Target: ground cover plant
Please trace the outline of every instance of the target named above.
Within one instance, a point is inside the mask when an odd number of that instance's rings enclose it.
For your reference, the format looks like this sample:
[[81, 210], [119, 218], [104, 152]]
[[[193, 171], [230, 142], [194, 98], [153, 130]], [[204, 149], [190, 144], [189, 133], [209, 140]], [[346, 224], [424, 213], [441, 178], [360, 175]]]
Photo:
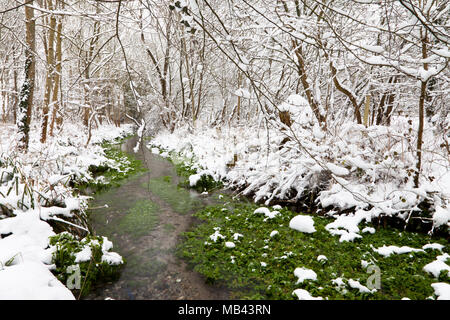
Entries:
[[[192, 267], [206, 277], [207, 281], [218, 284], [225, 284], [236, 291], [236, 298], [279, 299], [305, 298], [297, 289], [306, 290], [311, 296], [326, 299], [426, 299], [434, 296], [433, 283], [449, 282], [449, 270], [443, 270], [437, 277], [425, 271], [424, 267], [436, 260], [437, 256], [445, 256], [448, 264], [448, 241], [444, 238], [431, 238], [425, 234], [405, 232], [390, 227], [386, 228], [371, 224], [364, 225], [362, 237], [350, 242], [340, 242], [339, 236], [332, 236], [326, 228], [334, 219], [317, 216], [313, 217], [315, 232], [309, 233], [300, 232], [290, 227], [290, 221], [298, 214], [286, 209], [271, 208], [272, 212], [280, 212], [272, 219], [257, 211], [259, 206], [252, 204], [231, 203], [208, 207], [194, 215], [204, 222], [191, 231], [184, 234], [184, 241], [177, 252], [190, 261]], [[377, 249], [390, 246], [414, 248], [418, 252], [406, 250], [400, 254], [392, 253], [386, 257], [380, 254]], [[374, 267], [379, 268], [381, 288], [373, 291], [367, 287], [367, 280], [374, 275]], [[307, 277], [300, 284], [296, 274], [297, 268], [307, 274], [306, 269], [313, 271], [313, 277]]]

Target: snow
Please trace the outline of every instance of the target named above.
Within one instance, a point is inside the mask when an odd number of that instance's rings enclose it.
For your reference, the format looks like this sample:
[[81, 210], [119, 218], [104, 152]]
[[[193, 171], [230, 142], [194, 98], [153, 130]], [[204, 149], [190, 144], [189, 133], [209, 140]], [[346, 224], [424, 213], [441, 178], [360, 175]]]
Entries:
[[[434, 179], [421, 178], [421, 188], [414, 188], [412, 177], [408, 170], [416, 164], [414, 153], [404, 151], [409, 139], [414, 139], [409, 130], [418, 126], [418, 121], [401, 116], [392, 117], [391, 126], [372, 126], [368, 127], [348, 122], [333, 129], [333, 135], [321, 130], [315, 123], [308, 120], [312, 111], [303, 106], [304, 98], [300, 97], [285, 100], [292, 112], [292, 129], [302, 146], [292, 139], [280, 147], [280, 143], [289, 133], [285, 130], [281, 134], [279, 128], [241, 127], [211, 128], [199, 122], [197, 129], [193, 132], [187, 126], [181, 127], [172, 133], [165, 131], [159, 132], [150, 144], [151, 148], [157, 146], [165, 150], [173, 151], [185, 157], [194, 159], [197, 167], [201, 170], [209, 170], [216, 178], [225, 182], [226, 187], [241, 189], [244, 195], [252, 195], [256, 201], [263, 201], [267, 207], [274, 199], [296, 201], [302, 194], [324, 182], [327, 187], [319, 189], [318, 198], [318, 205], [323, 208], [334, 208], [340, 210], [352, 209], [355, 213], [359, 211], [360, 220], [370, 220], [381, 215], [395, 216], [406, 220], [408, 210], [416, 210], [417, 206], [426, 198], [440, 199], [433, 208], [435, 228], [449, 223], [450, 193], [450, 174], [446, 157], [436, 157], [433, 151], [423, 153], [423, 175]], [[427, 121], [424, 132], [424, 143], [428, 150], [439, 150], [440, 142], [435, 137]], [[343, 239], [357, 239], [359, 231], [346, 231], [350, 234], [340, 235]], [[238, 155], [238, 161], [234, 164], [233, 155]], [[331, 173], [333, 177], [327, 177], [326, 173]], [[269, 215], [270, 210], [263, 213]]]
[[315, 297], [311, 296], [311, 294], [307, 291], [303, 289], [295, 289], [292, 294], [297, 296], [298, 298], [298, 300], [323, 300], [323, 298], [321, 297]]
[[307, 100], [302, 96], [297, 94], [292, 94], [287, 98], [287, 102], [290, 104], [297, 106], [309, 106], [309, 104]]
[[[121, 128], [106, 125], [99, 129], [93, 129], [91, 143], [86, 147], [86, 135], [77, 124], [65, 123], [63, 130], [56, 137], [49, 137], [46, 144], [39, 143], [39, 131], [32, 127], [30, 134], [30, 146], [27, 154], [16, 153], [17, 137], [10, 134], [17, 131], [14, 126], [0, 126], [0, 160], [8, 165], [0, 167], [0, 193], [1, 203], [13, 211], [14, 216], [0, 219], [0, 234], [7, 235], [0, 238], [0, 299], [75, 299], [72, 294], [49, 270], [56, 269], [51, 257], [55, 249], [49, 245], [49, 237], [56, 235], [47, 220], [56, 220], [86, 231], [85, 226], [63, 220], [68, 217], [73, 218], [72, 210], [78, 210], [82, 215], [87, 205], [87, 197], [73, 195], [72, 190], [66, 182], [73, 177], [86, 182], [93, 179], [88, 170], [89, 166], [105, 164], [118, 169], [118, 164], [106, 158], [101, 147], [97, 143], [115, 138], [132, 132], [132, 126], [126, 125]], [[122, 258], [117, 253], [109, 252], [113, 244], [105, 238], [102, 258], [116, 264], [123, 263]], [[77, 253], [75, 258], [76, 262], [88, 261], [91, 257], [91, 248], [86, 244], [82, 251]], [[27, 192], [23, 198], [23, 202], [27, 207], [18, 206], [27, 185], [33, 180], [32, 196]], [[45, 201], [39, 200], [43, 197], [63, 203], [65, 206], [46, 206]], [[12, 173], [15, 167], [21, 174], [16, 174], [19, 183], [7, 178], [8, 173]], [[17, 155], [14, 165], [4, 159]], [[14, 191], [8, 194], [7, 190], [14, 186]]]
[[438, 278], [441, 271], [448, 271], [448, 276], [450, 276], [450, 267], [446, 262], [449, 258], [450, 260], [450, 255], [446, 253], [444, 254], [436, 257], [436, 260], [424, 266], [423, 269], [426, 272], [431, 274], [436, 278]]
[[450, 300], [450, 284], [446, 283], [434, 283], [430, 285], [432, 286], [434, 290], [434, 294], [437, 296], [437, 300]]
[[102, 252], [107, 252], [113, 248], [113, 244], [112, 242], [108, 240], [108, 238], [103, 236], [102, 239], [103, 240], [102, 245]]
[[443, 248], [445, 248], [445, 246], [437, 243], [433, 243], [431, 244], [427, 244], [422, 247], [424, 250], [429, 249], [442, 251]]
[[333, 235], [340, 235], [339, 243], [340, 242], [352, 242], [356, 239], [362, 238], [362, 236], [356, 233], [352, 232], [348, 232], [344, 230], [335, 230], [331, 232], [329, 232]]
[[341, 277], [339, 277], [337, 278], [332, 280], [331, 282], [337, 286], [340, 287], [344, 287], [346, 286], [345, 283]]
[[300, 215], [296, 216], [290, 220], [289, 225], [290, 228], [304, 233], [313, 233], [317, 231], [314, 227], [314, 221], [312, 217], [310, 216]]
[[80, 252], [76, 253], [75, 259], [75, 263], [78, 263], [88, 261], [90, 260], [92, 255], [92, 251], [90, 246], [85, 246]]
[[257, 209], [254, 212], [254, 214], [264, 214], [265, 216], [269, 216], [270, 214], [270, 210], [268, 208], [264, 207], [261, 207]]
[[215, 232], [208, 237], [212, 240], [212, 241], [217, 242], [217, 240], [221, 239], [225, 239], [225, 236], [221, 235], [223, 234], [220, 234], [219, 230], [215, 230]]
[[240, 237], [243, 237], [243, 235], [239, 233], [234, 233], [233, 236], [232, 236], [235, 241], [238, 241]]
[[301, 267], [303, 268], [297, 268], [294, 270], [294, 274], [298, 279], [296, 283], [297, 284], [302, 283], [306, 280], [313, 280], [313, 281], [317, 280], [317, 275], [313, 270], [305, 268]]
[[375, 45], [370, 45], [364, 44], [366, 45], [362, 45], [360, 46], [367, 50], [372, 52], [380, 54], [384, 52], [384, 51], [383, 47]]
[[75, 298], [69, 289], [68, 289], [41, 263], [33, 261], [27, 261], [25, 262], [0, 269], [0, 300], [74, 300]]
[[260, 207], [253, 212], [256, 214], [264, 214], [267, 218], [272, 219], [276, 217], [279, 213], [278, 211], [270, 211], [268, 208], [264, 207]]
[[105, 252], [104, 250], [101, 260], [102, 262], [106, 262], [111, 265], [119, 265], [123, 263], [123, 259], [118, 253], [114, 252]]
[[448, 223], [450, 219], [450, 206], [446, 208], [442, 208], [441, 206], [436, 206], [435, 211], [433, 215], [433, 218], [434, 226], [437, 227], [448, 224]]
[[144, 119], [142, 119], [141, 124], [138, 129], [136, 133], [138, 138], [137, 143], [136, 141], [136, 145], [133, 149], [133, 152], [136, 153], [140, 150], [139, 149], [142, 139], [143, 135], [146, 125]]
[[327, 163], [326, 166], [334, 175], [339, 176], [344, 176], [349, 174], [349, 170], [340, 166], [338, 166], [332, 163]]
[[[399, 247], [397, 246], [389, 246], [383, 245], [382, 247], [378, 248], [374, 248], [372, 247], [373, 250], [384, 257], [388, 257], [393, 254], [403, 254], [413, 252], [423, 252], [427, 249], [438, 250], [443, 251], [441, 250], [445, 247], [444, 246], [438, 243], [430, 243], [432, 244], [427, 244], [422, 247], [422, 249], [413, 248], [406, 246]], [[443, 257], [445, 256], [440, 256]]]
[[447, 48], [444, 48], [436, 50], [431, 50], [438, 55], [448, 58], [450, 58], [450, 50]]
[[376, 228], [370, 227], [366, 227], [362, 229], [361, 232], [363, 233], [367, 233], [374, 234], [376, 230], [374, 229]]
[[302, 97], [303, 96], [297, 94], [293, 94], [288, 97], [285, 102], [278, 106], [278, 110], [282, 112], [290, 112], [291, 114], [295, 114], [302, 111], [304, 107], [306, 107], [309, 105], [306, 99]]
[[376, 289], [372, 289], [372, 290], [369, 289], [365, 286], [359, 283], [360, 282], [352, 279], [349, 279], [348, 282], [348, 284], [351, 288], [358, 289], [360, 293], [372, 293], [376, 291]]
[[377, 248], [373, 248], [374, 251], [381, 255], [385, 257], [388, 257], [393, 254], [403, 254], [413, 252], [421, 252], [425, 251], [421, 249], [417, 249], [406, 246], [399, 247], [394, 245], [388, 246], [384, 245], [383, 247]]
[[388, 62], [384, 57], [380, 56], [372, 56], [365, 59], [365, 61], [366, 63], [376, 65], [388, 65]]
[[198, 181], [200, 181], [203, 176], [212, 176], [212, 173], [208, 170], [202, 170], [197, 173], [193, 175], [190, 175], [188, 179], [189, 179], [189, 183], [191, 187], [195, 187], [197, 185]]
[[270, 237], [272, 238], [279, 234], [280, 233], [276, 230], [275, 230], [270, 233]]
[[199, 174], [193, 174], [195, 175], [190, 175], [188, 179], [189, 179], [189, 185], [192, 187], [197, 185], [198, 181], [200, 181], [202, 176]]
[[230, 248], [235, 248], [236, 244], [235, 246], [235, 243], [227, 241], [226, 243], [225, 241], [225, 247]]
[[240, 88], [235, 91], [235, 95], [241, 97], [248, 99], [252, 98], [250, 93], [247, 89], [243, 88]]
[[364, 220], [369, 220], [370, 214], [362, 210], [359, 210], [353, 214], [346, 215], [342, 215], [336, 218], [336, 220], [326, 225], [325, 228], [328, 231], [333, 235], [340, 235], [340, 242], [353, 241], [361, 237], [358, 233], [360, 232], [358, 225], [360, 223]]

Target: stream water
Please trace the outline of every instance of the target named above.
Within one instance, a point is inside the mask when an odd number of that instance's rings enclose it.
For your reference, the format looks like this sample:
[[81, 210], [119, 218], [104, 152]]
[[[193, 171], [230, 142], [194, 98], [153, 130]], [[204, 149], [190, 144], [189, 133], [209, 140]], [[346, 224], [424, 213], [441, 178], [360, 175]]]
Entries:
[[168, 160], [152, 153], [142, 146], [137, 154], [132, 153], [136, 143], [136, 137], [125, 141], [121, 146], [122, 150], [132, 154], [141, 161], [147, 171], [130, 178], [117, 187], [97, 195], [90, 203], [90, 207], [95, 208], [107, 204], [107, 208], [95, 209], [90, 211], [90, 218], [93, 228], [97, 234], [107, 236], [114, 244], [113, 250], [122, 255], [127, 261], [118, 281], [99, 286], [84, 299], [162, 299], [166, 300], [183, 299], [229, 299], [229, 292], [225, 289], [207, 285], [200, 274], [188, 269], [186, 263], [175, 255], [175, 248], [182, 232], [187, 231], [196, 221], [192, 213], [213, 201], [212, 196], [203, 196], [194, 191], [177, 187], [179, 179], [173, 166]]

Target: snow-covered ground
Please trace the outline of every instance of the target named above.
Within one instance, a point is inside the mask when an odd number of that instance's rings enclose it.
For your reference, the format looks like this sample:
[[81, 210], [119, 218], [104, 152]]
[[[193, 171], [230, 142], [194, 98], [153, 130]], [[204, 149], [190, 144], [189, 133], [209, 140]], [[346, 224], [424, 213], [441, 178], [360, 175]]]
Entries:
[[[54, 220], [65, 223], [63, 218], [73, 218], [73, 211], [77, 210], [83, 213], [87, 205], [87, 198], [73, 195], [72, 190], [68, 185], [69, 179], [75, 178], [79, 181], [88, 181], [93, 179], [88, 170], [89, 166], [106, 163], [113, 168], [118, 165], [105, 158], [102, 148], [96, 143], [132, 133], [133, 127], [127, 124], [120, 128], [106, 125], [97, 130], [93, 130], [91, 142], [86, 146], [87, 136], [80, 125], [65, 123], [64, 128], [53, 137], [49, 137], [46, 144], [39, 143], [39, 129], [30, 130], [30, 151], [24, 154], [17, 151], [17, 128], [13, 125], [0, 124], [0, 203], [6, 210], [0, 210], [0, 299], [75, 299], [71, 291], [50, 272], [56, 267], [52, 263], [52, 254], [56, 248], [49, 245], [49, 237], [56, 234], [47, 221]], [[103, 242], [109, 245], [103, 248], [105, 259], [114, 263], [121, 257], [110, 251], [112, 244], [108, 241]], [[77, 228], [86, 229], [84, 225], [76, 225]]]

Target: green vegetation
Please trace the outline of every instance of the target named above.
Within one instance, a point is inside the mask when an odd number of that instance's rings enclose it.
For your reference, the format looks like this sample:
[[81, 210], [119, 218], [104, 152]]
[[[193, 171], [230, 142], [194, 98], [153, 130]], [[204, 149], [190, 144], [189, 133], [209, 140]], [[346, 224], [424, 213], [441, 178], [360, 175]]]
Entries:
[[105, 156], [109, 161], [99, 166], [90, 165], [89, 170], [95, 179], [95, 180], [88, 183], [77, 184], [76, 187], [80, 190], [85, 190], [88, 188], [92, 189], [95, 193], [105, 191], [112, 187], [119, 187], [126, 179], [146, 171], [141, 162], [129, 154], [120, 150], [120, 145], [124, 139], [120, 139], [113, 142], [103, 142], [102, 146], [104, 150]]
[[[73, 275], [79, 270], [80, 279], [79, 283], [80, 287], [77, 290], [80, 296], [85, 296], [90, 290], [94, 286], [99, 284], [117, 279], [120, 273], [123, 264], [110, 264], [106, 261], [101, 261], [104, 253], [101, 249], [105, 238], [98, 236], [88, 236], [79, 242], [73, 235], [67, 232], [64, 232], [57, 235], [50, 237], [50, 245], [55, 247], [56, 249], [52, 257], [52, 261], [56, 266], [56, 270], [52, 271], [63, 284], [67, 284], [71, 276], [76, 286], [76, 280]], [[75, 262], [77, 254], [87, 247], [91, 249], [91, 256], [90, 260], [81, 262]]]
[[[442, 254], [439, 250], [401, 254], [384, 257], [372, 250], [385, 245], [407, 246], [420, 249], [425, 244], [434, 242], [446, 245], [444, 252], [450, 252], [446, 239], [431, 239], [427, 235], [407, 232], [403, 232], [390, 228], [381, 228], [373, 234], [364, 233], [362, 239], [357, 239], [353, 242], [339, 242], [339, 237], [331, 235], [324, 227], [334, 220], [321, 217], [314, 217], [316, 232], [311, 234], [302, 233], [289, 228], [289, 221], [297, 214], [285, 209], [278, 210], [282, 213], [271, 219], [267, 219], [262, 215], [253, 213], [257, 206], [253, 204], [241, 204], [237, 203], [232, 206], [214, 206], [206, 208], [195, 215], [204, 221], [192, 231], [184, 233], [184, 241], [177, 249], [178, 254], [187, 259], [195, 270], [206, 276], [208, 282], [224, 284], [235, 291], [236, 298], [263, 299], [295, 299], [291, 292], [299, 288], [307, 290], [311, 295], [331, 299], [399, 299], [406, 297], [413, 299], [426, 299], [435, 293], [430, 283], [441, 281], [449, 281], [448, 275], [441, 274], [440, 279], [436, 279], [422, 270], [425, 265], [435, 260], [436, 256]], [[373, 293], [361, 293], [347, 284], [349, 279], [358, 280], [363, 286], [372, 274], [362, 264], [363, 260], [380, 267], [381, 273], [381, 289]], [[314, 270], [317, 274], [317, 281], [307, 280], [300, 284], [296, 284], [298, 278], [294, 276], [294, 269], [303, 267]], [[340, 277], [347, 286], [340, 288], [331, 281]], [[226, 237], [215, 242], [209, 236], [217, 232]], [[236, 246], [232, 248], [225, 247], [225, 241], [234, 242]], [[319, 262], [316, 257], [324, 254], [328, 260]], [[232, 239], [235, 232], [244, 235], [237, 240]], [[275, 237], [269, 237], [273, 230], [280, 232]]]
[[152, 193], [156, 195], [170, 205], [174, 211], [178, 213], [183, 214], [187, 213], [197, 208], [199, 208], [200, 202], [191, 196], [190, 192], [181, 187], [174, 185], [172, 181], [171, 177], [165, 176], [166, 177], [161, 177], [150, 179], [148, 183], [143, 184], [143, 187], [148, 188]]
[[158, 205], [148, 200], [140, 200], [130, 209], [128, 213], [119, 220], [118, 224], [119, 224], [118, 228], [119, 232], [123, 234], [127, 234], [133, 237], [138, 238], [148, 233], [156, 227], [159, 221], [159, 209]]
[[189, 180], [189, 176], [196, 174], [198, 171], [193, 164], [192, 158], [190, 161], [173, 161], [176, 169], [177, 175], [181, 177], [179, 185], [180, 187], [189, 188], [193, 188], [199, 192], [210, 191], [219, 189], [223, 187], [223, 183], [220, 181], [216, 181], [211, 175], [207, 174], [203, 174], [196, 184], [195, 186], [190, 186]]
[[217, 181], [210, 175], [206, 174], [202, 175], [196, 185], [191, 187], [189, 181], [189, 176], [196, 174], [203, 169], [199, 168], [194, 158], [187, 158], [180, 153], [177, 153], [173, 151], [169, 151], [157, 146], [151, 146], [151, 147], [159, 149], [160, 153], [167, 152], [169, 155], [168, 159], [174, 164], [177, 174], [180, 178], [179, 187], [188, 188], [194, 189], [199, 192], [209, 191], [220, 189], [223, 187], [223, 183], [221, 181]]

